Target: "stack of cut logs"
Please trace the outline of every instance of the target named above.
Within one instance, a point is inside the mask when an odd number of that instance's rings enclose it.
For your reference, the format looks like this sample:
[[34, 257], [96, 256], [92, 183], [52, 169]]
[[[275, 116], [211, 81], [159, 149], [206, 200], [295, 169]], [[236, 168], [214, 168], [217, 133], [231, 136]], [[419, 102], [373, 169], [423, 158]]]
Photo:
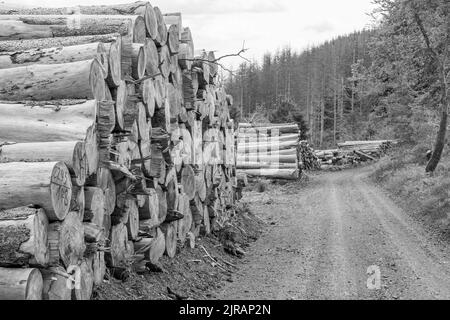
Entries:
[[152, 7], [147, 1], [123, 5], [64, 8], [43, 8], [0, 11], [0, 187], [0, 299], [89, 299], [94, 286], [103, 283], [105, 273], [123, 279], [130, 270], [142, 271], [157, 265], [163, 254], [174, 258], [178, 248], [195, 245], [195, 238], [223, 225], [233, 213], [236, 182], [234, 126], [228, 112], [233, 100], [218, 83], [218, 69], [213, 52], [201, 51], [195, 55], [193, 40], [189, 28], [183, 28], [181, 14], [162, 14], [158, 7]]
[[310, 144], [306, 141], [300, 141], [298, 150], [300, 162], [300, 166], [302, 170], [311, 171], [320, 169], [320, 164], [319, 160], [314, 151], [309, 145]]
[[357, 163], [371, 160], [375, 160], [387, 152], [390, 147], [397, 142], [390, 140], [381, 140], [379, 141], [347, 141], [342, 143], [338, 143], [338, 149], [324, 150], [316, 150], [315, 154], [320, 160], [323, 165], [330, 165], [341, 164], [344, 160], [349, 163]]
[[240, 123], [238, 131], [237, 164], [237, 168], [239, 172], [252, 176], [256, 176], [279, 179], [299, 179], [299, 163], [298, 154], [299, 136], [300, 132], [297, 124], [273, 124], [257, 125], [246, 123]]

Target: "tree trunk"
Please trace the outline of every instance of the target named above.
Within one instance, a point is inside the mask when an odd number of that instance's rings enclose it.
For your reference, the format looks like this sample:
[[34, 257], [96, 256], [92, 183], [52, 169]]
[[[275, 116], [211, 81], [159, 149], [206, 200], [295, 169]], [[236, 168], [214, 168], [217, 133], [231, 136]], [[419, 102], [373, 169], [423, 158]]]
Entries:
[[0, 70], [0, 99], [8, 101], [27, 100], [43, 100], [66, 99], [89, 99], [104, 100], [105, 96], [105, 76], [101, 64], [95, 59], [68, 63], [49, 65], [34, 65]]
[[72, 300], [90, 300], [91, 298], [93, 287], [94, 280], [92, 266], [85, 258], [80, 266], [80, 287], [75, 286], [74, 290], [72, 292]]
[[71, 300], [72, 290], [67, 286], [68, 278], [63, 274], [66, 274], [66, 270], [61, 267], [57, 267], [53, 268], [47, 269], [42, 269], [41, 271], [43, 279], [43, 289], [42, 296], [43, 300]]
[[170, 223], [163, 223], [160, 227], [164, 234], [165, 238], [165, 254], [171, 258], [174, 258], [176, 254], [177, 242], [177, 234], [174, 223]]
[[73, 180], [76, 185], [80, 186], [84, 185], [87, 174], [87, 161], [85, 147], [84, 143], [79, 141], [68, 141], [66, 142], [52, 142], [22, 143], [7, 145], [0, 147], [0, 162], [27, 162], [60, 161], [65, 163], [74, 179]]
[[164, 20], [163, 16], [159, 7], [154, 7], [154, 12], [156, 17], [157, 25], [158, 32], [156, 38], [154, 39], [156, 44], [160, 47], [164, 46], [166, 44], [168, 35], [167, 27], [164, 21]]
[[0, 300], [42, 300], [43, 281], [42, 276], [39, 270], [30, 268], [24, 269], [16, 269], [0, 268]]
[[104, 44], [100, 42], [96, 42], [94, 43], [63, 47], [43, 48], [37, 48], [23, 51], [19, 51], [0, 53], [0, 69], [5, 69], [28, 65], [39, 64], [59, 64], [94, 59], [96, 58], [103, 68], [105, 78], [108, 74], [109, 66], [108, 55]]
[[18, 143], [25, 142], [43, 142], [85, 140], [88, 128], [95, 122], [97, 104], [95, 100], [86, 101], [76, 101], [80, 104], [72, 105], [59, 105], [61, 106], [41, 104], [35, 106], [32, 104], [27, 105], [19, 104], [0, 104], [0, 136], [7, 141], [13, 141]]
[[50, 263], [53, 265], [58, 265], [60, 258], [67, 269], [71, 265], [77, 265], [78, 263], [83, 257], [84, 252], [86, 248], [84, 241], [84, 228], [82, 222], [80, 221], [76, 212], [69, 212], [64, 221], [51, 223], [49, 226], [48, 238], [49, 244]]
[[115, 41], [121, 36], [117, 33], [112, 33], [110, 34], [99, 35], [77, 36], [64, 37], [52, 38], [32, 39], [20, 40], [12, 40], [0, 41], [0, 52], [8, 52], [25, 51], [29, 50], [33, 51], [37, 48], [42, 48], [40, 49], [48, 48], [65, 47], [92, 43], [97, 42], [102, 42], [105, 46], [109, 43]]
[[43, 209], [36, 209], [29, 207], [22, 207], [9, 210], [0, 211], [0, 265], [8, 267], [29, 265], [44, 266], [48, 264], [49, 260], [49, 254], [47, 246], [48, 230], [48, 220]]
[[50, 221], [63, 220], [69, 211], [70, 207], [72, 192], [72, 185], [69, 171], [64, 163], [60, 162], [19, 163], [18, 163], [6, 163], [0, 164], [0, 175], [2, 178], [2, 187], [0, 190], [0, 201], [2, 209], [9, 209], [31, 204], [40, 206], [45, 210], [46, 214]]
[[129, 240], [135, 240], [138, 238], [139, 228], [139, 211], [137, 203], [137, 201], [135, 200], [128, 203], [129, 207], [128, 208], [128, 220], [126, 223], [127, 231]]
[[171, 55], [175, 55], [179, 53], [180, 39], [180, 31], [178, 27], [178, 25], [173, 24], [169, 26], [168, 33], [168, 37], [167, 44]]
[[105, 214], [105, 198], [104, 193], [102, 189], [97, 187], [85, 187], [85, 212], [83, 221], [87, 222], [91, 222], [97, 225], [97, 226], [102, 227]]
[[2, 31], [0, 34], [0, 40], [10, 40], [33, 39], [60, 37], [96, 35], [118, 33], [123, 36], [127, 35], [133, 37], [133, 42], [140, 43], [145, 42], [146, 30], [144, 18], [139, 16], [93, 15], [0, 15], [0, 28]]
[[126, 226], [121, 223], [112, 227], [110, 237], [110, 251], [105, 253], [105, 260], [108, 267], [127, 267], [127, 262], [131, 257], [128, 239], [128, 235]]

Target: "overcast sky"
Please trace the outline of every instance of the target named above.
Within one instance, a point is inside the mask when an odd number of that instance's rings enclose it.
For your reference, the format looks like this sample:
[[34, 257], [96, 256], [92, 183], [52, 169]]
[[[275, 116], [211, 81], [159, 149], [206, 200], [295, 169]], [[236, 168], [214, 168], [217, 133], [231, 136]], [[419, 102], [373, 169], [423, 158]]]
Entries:
[[[370, 20], [367, 14], [374, 8], [370, 0], [202, 0], [152, 0], [152, 5], [159, 6], [163, 13], [170, 12], [181, 12], [183, 16], [183, 26], [189, 26], [193, 34], [195, 49], [217, 50], [216, 56], [237, 52], [245, 41], [246, 47], [250, 49], [246, 54], [247, 58], [260, 60], [263, 54], [268, 51], [272, 52], [281, 47], [289, 45], [294, 49], [300, 51], [309, 45], [318, 44], [339, 35], [362, 29], [370, 24]], [[20, 0], [20, 4], [35, 6], [67, 6], [97, 4], [108, 4], [125, 3], [125, 0]], [[236, 67], [240, 60], [232, 59], [226, 62]], [[0, 2], [13, 2], [10, 0], [0, 0]]]

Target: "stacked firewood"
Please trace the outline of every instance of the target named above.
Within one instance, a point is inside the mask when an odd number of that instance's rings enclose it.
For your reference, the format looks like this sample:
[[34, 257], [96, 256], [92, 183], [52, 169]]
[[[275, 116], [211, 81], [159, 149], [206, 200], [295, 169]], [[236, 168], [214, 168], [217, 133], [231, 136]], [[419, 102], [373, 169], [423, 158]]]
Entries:
[[320, 164], [319, 160], [314, 151], [309, 145], [310, 144], [306, 141], [300, 141], [298, 149], [299, 156], [300, 162], [300, 166], [302, 170], [311, 171], [320, 169]]
[[269, 178], [288, 179], [299, 179], [299, 160], [298, 156], [299, 134], [299, 129], [297, 124], [278, 124], [257, 125], [246, 123], [240, 123], [238, 134], [237, 167], [239, 172], [252, 176], [260, 176]]
[[89, 299], [94, 286], [102, 283], [106, 274], [123, 279], [130, 270], [141, 271], [156, 266], [163, 254], [174, 258], [178, 249], [186, 245], [194, 247], [196, 237], [223, 225], [233, 213], [236, 184], [234, 125], [228, 112], [233, 100], [218, 83], [218, 70], [213, 52], [199, 51], [196, 55], [190, 29], [182, 26], [181, 14], [162, 14], [158, 7], [152, 7], [147, 1], [124, 5], [65, 8], [44, 8], [0, 11], [1, 36], [0, 51], [0, 299]]

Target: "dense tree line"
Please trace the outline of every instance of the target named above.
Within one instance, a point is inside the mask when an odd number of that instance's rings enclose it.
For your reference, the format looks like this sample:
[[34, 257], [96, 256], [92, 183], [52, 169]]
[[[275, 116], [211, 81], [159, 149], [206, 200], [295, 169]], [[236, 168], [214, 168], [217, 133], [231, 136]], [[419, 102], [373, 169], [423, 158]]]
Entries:
[[427, 169], [432, 172], [440, 157], [444, 144], [447, 124], [448, 90], [450, 63], [450, 0], [374, 0], [378, 7], [373, 13], [373, 28], [339, 37], [316, 47], [312, 47], [300, 53], [294, 52], [289, 46], [274, 53], [265, 55], [261, 63], [243, 63], [235, 73], [228, 78], [227, 86], [236, 99], [236, 116], [247, 118], [257, 115], [273, 122], [293, 121], [302, 117], [306, 123], [308, 139], [317, 148], [327, 148], [342, 140], [383, 138], [398, 139], [403, 142], [433, 148], [434, 156]]

